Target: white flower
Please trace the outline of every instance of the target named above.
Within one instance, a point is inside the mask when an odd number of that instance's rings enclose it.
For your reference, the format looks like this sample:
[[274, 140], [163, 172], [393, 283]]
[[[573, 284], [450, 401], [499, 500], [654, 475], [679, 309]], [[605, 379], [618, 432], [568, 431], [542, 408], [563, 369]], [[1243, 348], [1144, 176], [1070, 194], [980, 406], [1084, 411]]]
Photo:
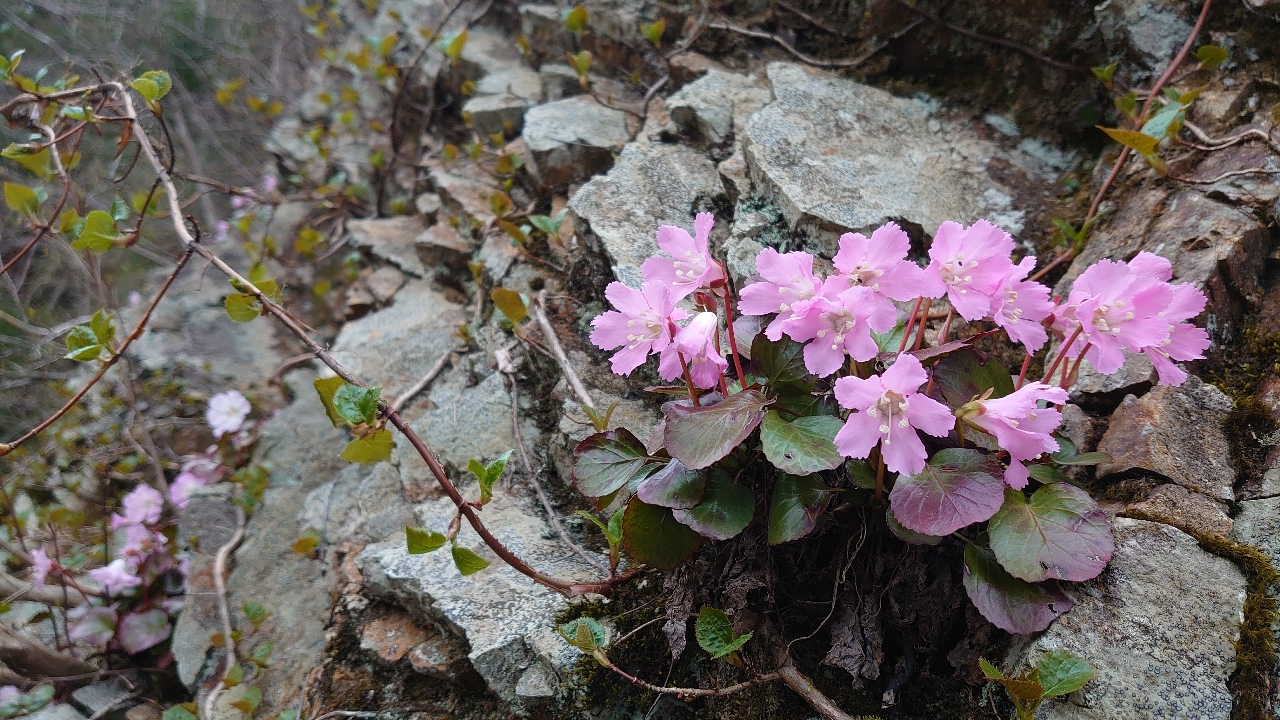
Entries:
[[210, 398], [206, 415], [206, 420], [212, 431], [213, 437], [218, 438], [227, 433], [233, 433], [239, 430], [251, 409], [249, 402], [237, 391], [232, 390], [217, 394]]

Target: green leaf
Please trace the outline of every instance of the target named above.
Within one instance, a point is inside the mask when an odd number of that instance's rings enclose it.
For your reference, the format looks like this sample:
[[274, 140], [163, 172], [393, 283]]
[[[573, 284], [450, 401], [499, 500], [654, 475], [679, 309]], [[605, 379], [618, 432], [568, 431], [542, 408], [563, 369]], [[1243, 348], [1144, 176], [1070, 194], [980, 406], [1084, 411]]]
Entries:
[[110, 250], [121, 236], [117, 229], [115, 220], [106, 211], [94, 210], [86, 216], [84, 225], [72, 246], [75, 249], [87, 249], [100, 253]]
[[451, 551], [453, 559], [461, 575], [465, 576], [469, 576], [479, 572], [490, 565], [489, 561], [479, 556], [468, 548], [456, 545], [452, 545]]
[[623, 543], [629, 554], [638, 561], [662, 570], [672, 570], [686, 561], [696, 552], [702, 541], [702, 536], [674, 519], [671, 509], [647, 504], [636, 498], [631, 498], [621, 522]]
[[1228, 52], [1225, 48], [1215, 45], [1204, 45], [1197, 49], [1196, 56], [1200, 61], [1203, 68], [1213, 68], [1219, 66], [1228, 59]]
[[131, 84], [137, 92], [150, 102], [156, 102], [165, 96], [171, 88], [171, 79], [167, 72], [158, 70], [144, 72], [140, 77], [133, 80]]
[[774, 545], [789, 542], [803, 537], [813, 530], [817, 518], [825, 507], [830, 497], [830, 490], [819, 475], [796, 476], [780, 472], [775, 483], [770, 503], [768, 526], [768, 543]]
[[292, 550], [299, 555], [309, 555], [320, 543], [322, 539], [319, 531], [314, 528], [307, 528], [292, 545]]
[[734, 482], [728, 474], [715, 469], [711, 478], [720, 480], [708, 487], [700, 503], [690, 509], [673, 509], [673, 517], [679, 522], [690, 527], [702, 536], [717, 540], [727, 540], [739, 534], [753, 519], [755, 507], [755, 497], [749, 488]]
[[243, 682], [244, 676], [243, 667], [237, 662], [224, 674], [223, 679], [224, 684], [228, 687], [234, 687]]
[[40, 203], [39, 197], [33, 189], [27, 186], [9, 182], [4, 182], [4, 195], [7, 206], [12, 210], [34, 217], [38, 211]]
[[1181, 127], [1186, 107], [1177, 102], [1170, 102], [1144, 124], [1141, 129], [1141, 133], [1158, 139], [1162, 139], [1176, 132]]
[[234, 707], [240, 710], [247, 715], [251, 716], [261, 702], [262, 696], [261, 690], [255, 686], [248, 686], [244, 690], [239, 699], [230, 703]]
[[607, 524], [588, 511], [584, 510], [578, 510], [577, 514], [597, 526], [605, 536], [606, 540], [611, 546], [617, 544], [620, 540], [620, 534], [615, 535]]
[[988, 529], [992, 550], [1002, 566], [1013, 576], [1029, 582], [1039, 582], [1050, 578], [1078, 582], [1096, 577], [1105, 567], [1112, 555], [1114, 543], [1107, 516], [1085, 491], [1063, 482], [1041, 486], [1028, 501], [1022, 491], [1007, 489], [1004, 505], [989, 521]]
[[1026, 466], [1030, 477], [1043, 484], [1069, 482], [1069, 479], [1054, 467], [1044, 464], [1031, 464]]
[[699, 646], [714, 658], [723, 657], [738, 650], [753, 636], [751, 632], [739, 636], [735, 635], [731, 621], [724, 611], [704, 605], [699, 612], [695, 626], [695, 635]]
[[439, 46], [446, 56], [451, 60], [456, 60], [461, 55], [469, 37], [469, 31], [465, 30], [454, 35], [448, 35], [441, 39]]
[[129, 215], [129, 211], [128, 207], [120, 197], [116, 197], [111, 204], [109, 212], [113, 220], [117, 222], [121, 222], [128, 219]]
[[593, 54], [588, 50], [583, 49], [576, 54], [567, 56], [571, 63], [580, 78], [580, 82], [584, 82], [588, 74], [593, 58]]
[[566, 9], [562, 11], [562, 22], [565, 28], [570, 32], [576, 34], [581, 34], [585, 29], [589, 20], [589, 14], [587, 10], [583, 5], [579, 4], [571, 8]]
[[752, 433], [764, 417], [764, 409], [771, 401], [758, 390], [746, 390], [730, 396], [713, 405], [698, 407], [669, 403], [663, 406], [665, 418], [664, 444], [669, 453], [693, 470], [704, 468], [726, 456]]
[[558, 627], [559, 634], [571, 645], [589, 654], [592, 650], [606, 646], [608, 642], [608, 634], [603, 625], [593, 618], [584, 616], [575, 619]]
[[242, 611], [248, 620], [253, 624], [255, 628], [263, 622], [269, 614], [260, 603], [253, 601], [245, 601], [241, 607]]
[[894, 515], [893, 509], [890, 507], [886, 509], [886, 525], [893, 534], [901, 540], [910, 544], [932, 546], [940, 544], [943, 538], [914, 531], [902, 525]]
[[649, 456], [643, 444], [629, 431], [624, 428], [617, 429], [591, 435], [576, 445], [573, 452], [574, 462], [571, 478], [574, 484], [583, 495], [592, 498], [604, 497], [633, 482], [637, 482], [657, 471], [663, 465]]
[[845, 460], [834, 445], [834, 438], [844, 424], [837, 416], [814, 416], [797, 418], [791, 421], [786, 420], [776, 411], [767, 411], [760, 426], [761, 440], [765, 456], [778, 469], [794, 475], [804, 475], [837, 468]]
[[550, 236], [557, 236], [561, 226], [561, 221], [544, 215], [532, 215], [527, 218], [533, 226]]
[[64, 357], [68, 359], [84, 362], [98, 359], [105, 348], [99, 343], [96, 335], [90, 327], [81, 325], [73, 327], [66, 335], [64, 341], [68, 352]]
[[705, 472], [689, 470], [678, 460], [672, 459], [659, 470], [641, 481], [635, 489], [636, 496], [646, 503], [676, 509], [685, 509], [695, 507], [704, 497], [706, 486]]
[[250, 654], [250, 659], [256, 664], [263, 667], [267, 666], [270, 657], [274, 648], [274, 643], [268, 639], [258, 644]]
[[642, 33], [655, 47], [660, 49], [662, 37], [665, 31], [665, 20], [660, 18], [652, 23], [645, 24], [641, 26]]
[[51, 156], [47, 147], [33, 153], [27, 148], [14, 144], [10, 144], [0, 151], [0, 157], [10, 158], [42, 180], [48, 181], [54, 178], [56, 174], [52, 168]]
[[897, 353], [902, 344], [903, 337], [906, 329], [905, 324], [905, 320], [897, 324], [894, 329], [886, 333], [880, 333], [872, 332], [872, 337], [875, 342], [880, 353]]
[[496, 306], [512, 325], [517, 325], [528, 316], [528, 310], [526, 302], [521, 294], [512, 290], [500, 287], [495, 289], [491, 293], [491, 298]]
[[778, 342], [771, 341], [761, 332], [753, 340], [751, 346], [751, 357], [757, 368], [756, 374], [764, 384], [776, 390], [779, 386], [796, 386], [811, 387], [808, 378], [809, 374], [804, 362], [803, 354], [804, 346], [785, 336]]
[[1136, 116], [1137, 108], [1137, 99], [1136, 92], [1132, 91], [1122, 96], [1115, 98], [1114, 103], [1118, 110], [1131, 119]]
[[196, 716], [192, 712], [182, 705], [176, 705], [165, 710], [162, 716], [162, 720], [196, 720]]
[[104, 346], [108, 346], [115, 340], [116, 330], [115, 315], [106, 313], [105, 309], [99, 309], [92, 317], [90, 323], [90, 327], [98, 343]]
[[1113, 459], [1110, 454], [1103, 452], [1087, 452], [1064, 457], [1059, 457], [1057, 453], [1050, 456], [1055, 462], [1064, 465], [1083, 466], [1100, 464], [1109, 462]]
[[407, 553], [412, 554], [423, 554], [432, 552], [444, 546], [447, 541], [446, 535], [425, 528], [418, 528], [406, 526], [405, 530], [407, 545]]
[[364, 388], [349, 384], [345, 384], [333, 394], [333, 406], [338, 415], [354, 426], [361, 423], [372, 424], [376, 421], [377, 406], [381, 391], [381, 387], [372, 387]]
[[1130, 148], [1142, 156], [1160, 173], [1164, 173], [1164, 166], [1157, 153], [1159, 139], [1142, 132], [1130, 130], [1108, 128], [1097, 126], [1113, 139]]
[[19, 708], [28, 713], [32, 713], [41, 709], [48, 705], [54, 695], [54, 687], [51, 685], [42, 685], [24, 693], [19, 702]]
[[1113, 79], [1115, 73], [1119, 64], [1114, 62], [1106, 66], [1093, 67], [1092, 72], [1101, 81], [1109, 86]]
[[336, 428], [347, 422], [337, 412], [333, 404], [333, 398], [337, 390], [346, 383], [341, 377], [334, 376], [326, 378], [317, 378], [313, 384], [331, 422]]
[[1002, 672], [992, 664], [984, 658], [980, 657], [979, 660], [979, 665], [986, 678], [990, 680], [1001, 680], [1005, 678]]
[[467, 470], [477, 478], [480, 490], [480, 501], [481, 505], [487, 504], [492, 499], [492, 486], [501, 476], [513, 452], [509, 450], [487, 465], [475, 459], [469, 459]]
[[1037, 663], [1038, 679], [1043, 688], [1043, 697], [1049, 698], [1067, 694], [1077, 690], [1096, 677], [1098, 670], [1082, 659], [1062, 650], [1053, 650], [1043, 655]]
[[390, 459], [393, 446], [392, 432], [384, 428], [372, 432], [364, 437], [355, 439], [348, 443], [340, 457], [348, 462], [367, 463], [375, 463], [385, 461]]
[[261, 312], [261, 303], [252, 295], [241, 293], [230, 293], [224, 299], [224, 306], [229, 317], [235, 322], [249, 322], [258, 317]]
[[608, 522], [607, 536], [613, 538], [614, 544], [620, 542], [623, 534], [622, 523], [625, 513], [625, 506], [615, 511]]

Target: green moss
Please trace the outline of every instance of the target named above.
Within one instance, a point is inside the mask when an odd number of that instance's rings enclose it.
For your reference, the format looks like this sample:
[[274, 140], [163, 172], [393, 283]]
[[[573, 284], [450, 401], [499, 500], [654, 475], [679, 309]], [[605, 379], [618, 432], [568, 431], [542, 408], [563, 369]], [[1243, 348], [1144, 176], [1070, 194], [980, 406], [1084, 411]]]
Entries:
[[1270, 677], [1277, 658], [1274, 628], [1280, 621], [1280, 612], [1274, 593], [1280, 590], [1280, 574], [1267, 556], [1254, 546], [1210, 535], [1192, 532], [1201, 547], [1213, 554], [1230, 560], [1238, 566], [1246, 577], [1247, 593], [1244, 605], [1244, 620], [1240, 629], [1240, 637], [1236, 644], [1236, 671], [1230, 682], [1235, 704], [1232, 716], [1233, 720], [1269, 720], [1273, 717], [1267, 700], [1270, 688]]

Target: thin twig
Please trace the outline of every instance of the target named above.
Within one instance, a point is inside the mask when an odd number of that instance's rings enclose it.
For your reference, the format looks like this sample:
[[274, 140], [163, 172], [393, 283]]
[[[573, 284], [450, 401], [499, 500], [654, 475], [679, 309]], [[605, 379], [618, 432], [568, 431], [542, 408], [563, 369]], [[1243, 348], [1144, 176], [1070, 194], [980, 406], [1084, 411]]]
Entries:
[[789, 657], [780, 668], [777, 673], [788, 686], [803, 697], [819, 715], [824, 720], [853, 720], [849, 715], [845, 713], [831, 700], [817, 689], [809, 678], [802, 674]]
[[532, 304], [533, 315], [554, 355], [555, 360], [559, 364], [569, 386], [577, 397], [579, 402], [585, 406], [594, 409], [595, 406], [588, 392], [570, 363], [556, 333], [550, 323], [544, 309], [545, 304], [544, 299], [545, 291], [542, 292], [536, 302]]
[[758, 685], [776, 681], [782, 678], [781, 674], [777, 672], [757, 676], [747, 681], [723, 688], [716, 689], [696, 688], [667, 687], [655, 685], [628, 673], [610, 662], [608, 668], [633, 684], [651, 692], [667, 695], [674, 695], [682, 698], [705, 697], [716, 697], [734, 694]]
[[392, 410], [397, 411], [403, 408], [406, 403], [428, 386], [443, 369], [453, 355], [465, 351], [466, 347], [454, 347], [445, 351], [418, 382], [413, 386], [398, 396], [390, 406]]
[[218, 697], [226, 686], [225, 677], [237, 663], [235, 644], [226, 594], [226, 579], [227, 565], [230, 555], [243, 539], [246, 521], [245, 513], [242, 507], [236, 504], [237, 528], [233, 535], [216, 553], [213, 571], [213, 577], [218, 605], [219, 618], [221, 622], [225, 653], [223, 667], [218, 682], [206, 698], [203, 705], [203, 715], [206, 720], [211, 720], [214, 716], [214, 705]]
[[[809, 55], [797, 49], [783, 38], [773, 33], [740, 27], [726, 20], [713, 20], [706, 25], [710, 28], [724, 30], [751, 37], [770, 40], [779, 45], [801, 61], [817, 67], [834, 68], [856, 67], [864, 63], [888, 44], [888, 40], [855, 57], [835, 60], [826, 60]], [[917, 19], [889, 38], [893, 41], [923, 22], [923, 19]]]
[[1056, 60], [1028, 46], [1003, 38], [983, 34], [946, 20], [939, 15], [904, 0], [894, 0], [899, 4], [928, 19], [953, 31], [981, 41], [1012, 49], [1057, 68], [1074, 72], [1091, 73], [1090, 67], [1068, 63]]
[[1254, 168], [1237, 170], [1225, 172], [1211, 179], [1198, 179], [1171, 175], [1167, 176], [1169, 179], [1190, 184], [1213, 184], [1229, 178], [1248, 175], [1265, 174], [1280, 174], [1280, 169]]

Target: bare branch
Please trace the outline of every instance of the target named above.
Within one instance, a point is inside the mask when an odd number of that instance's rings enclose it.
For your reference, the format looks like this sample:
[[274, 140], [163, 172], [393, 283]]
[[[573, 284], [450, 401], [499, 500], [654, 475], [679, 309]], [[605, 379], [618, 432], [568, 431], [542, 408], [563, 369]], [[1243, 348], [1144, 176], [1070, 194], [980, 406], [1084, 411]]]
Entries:
[[95, 667], [86, 662], [49, 648], [11, 630], [0, 623], [0, 661], [25, 675], [36, 677], [41, 676], [77, 675], [95, 672]]
[[225, 676], [237, 663], [235, 644], [228, 605], [225, 582], [229, 557], [244, 537], [246, 518], [243, 508], [236, 505], [237, 527], [233, 535], [216, 553], [213, 571], [213, 576], [218, 604], [219, 615], [221, 622], [225, 653], [223, 667], [218, 682], [210, 692], [203, 703], [203, 715], [207, 720], [214, 717], [214, 704], [226, 685], [224, 681]]

